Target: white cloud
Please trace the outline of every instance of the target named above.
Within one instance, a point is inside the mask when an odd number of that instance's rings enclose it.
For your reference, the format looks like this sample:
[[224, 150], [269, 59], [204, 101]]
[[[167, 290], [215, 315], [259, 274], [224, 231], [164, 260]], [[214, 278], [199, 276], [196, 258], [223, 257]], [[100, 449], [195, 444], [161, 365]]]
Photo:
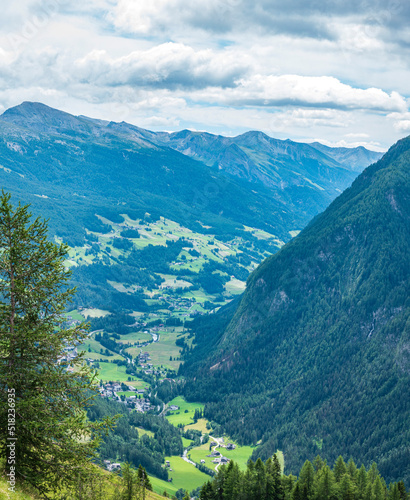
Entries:
[[109, 56], [106, 51], [96, 50], [74, 63], [80, 80], [111, 86], [125, 85], [159, 87], [174, 87], [203, 88], [209, 86], [232, 86], [236, 80], [247, 71], [246, 58], [239, 61], [230, 51], [223, 51], [216, 53], [210, 49], [196, 51], [191, 47], [182, 44], [169, 42], [144, 51], [135, 51], [125, 56], [115, 59]]
[[381, 147], [380, 143], [375, 141], [348, 141], [344, 139], [341, 139], [337, 141], [330, 141], [322, 139], [316, 139], [312, 142], [319, 142], [327, 146], [332, 147], [351, 148], [355, 148], [361, 146], [365, 147], [373, 151], [381, 152], [385, 152], [386, 148]]
[[228, 18], [236, 14], [245, 2], [241, 0], [197, 0], [193, 2], [187, 2], [183, 0], [156, 0], [152, 2], [119, 0], [109, 17], [116, 28], [124, 32], [142, 35], [151, 35], [166, 32], [177, 32], [182, 27], [200, 28], [214, 32], [222, 32], [229, 31], [232, 23]]
[[298, 109], [291, 109], [274, 113], [271, 122], [271, 127], [273, 132], [287, 130], [293, 128], [310, 128], [318, 126], [333, 127], [340, 128], [347, 127], [352, 120], [351, 116], [347, 112], [338, 110], [328, 109], [306, 109], [300, 108]]
[[274, 106], [288, 105], [299, 106], [311, 106], [341, 109], [362, 109], [384, 111], [403, 111], [407, 109], [406, 101], [401, 95], [394, 91], [390, 94], [380, 89], [374, 88], [363, 89], [355, 88], [341, 82], [337, 78], [326, 76], [314, 77], [295, 75], [284, 75], [276, 76], [259, 74], [240, 80], [235, 88], [222, 91], [213, 89], [203, 92], [202, 99], [233, 105]]
[[78, 0], [20, 0], [3, 6], [0, 24], [0, 110], [27, 100], [37, 100], [70, 112], [119, 121], [125, 120], [140, 126], [173, 129], [185, 127], [233, 135], [249, 129], [260, 129], [271, 135], [301, 140], [311, 140], [316, 137], [336, 143], [379, 142], [385, 147], [410, 130], [410, 117], [405, 97], [409, 97], [407, 83], [410, 79], [408, 22], [410, 7], [395, 0], [368, 2], [308, 2], [301, 0], [200, 0], [193, 2], [182, 0], [91, 0], [85, 3]]

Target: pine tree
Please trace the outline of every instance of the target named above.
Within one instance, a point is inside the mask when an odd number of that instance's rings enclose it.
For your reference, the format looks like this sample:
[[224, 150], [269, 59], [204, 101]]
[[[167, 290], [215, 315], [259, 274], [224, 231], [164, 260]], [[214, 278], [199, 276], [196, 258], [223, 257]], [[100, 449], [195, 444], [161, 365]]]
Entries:
[[138, 482], [140, 486], [140, 488], [142, 492], [142, 496], [143, 500], [145, 500], [146, 494], [146, 490], [152, 491], [152, 486], [151, 484], [145, 468], [141, 465], [140, 464], [137, 472]]
[[315, 498], [318, 500], [331, 500], [336, 499], [336, 485], [333, 473], [327, 465], [325, 465], [318, 474], [318, 479], [316, 489], [316, 494]]
[[356, 489], [354, 484], [349, 474], [347, 472], [342, 478], [339, 485], [339, 498], [342, 500], [355, 500], [356, 498]]
[[353, 459], [351, 458], [350, 458], [347, 465], [347, 471], [349, 474], [352, 480], [355, 480], [358, 472], [357, 469], [356, 465]]
[[304, 496], [307, 498], [311, 498], [313, 493], [314, 479], [315, 475], [315, 471], [313, 466], [311, 462], [307, 460], [302, 467], [299, 478], [299, 483], [302, 491], [304, 491]]
[[377, 476], [375, 481], [373, 485], [373, 494], [374, 500], [384, 500], [385, 498], [385, 494], [384, 489], [380, 476]]
[[302, 492], [298, 482], [296, 485], [292, 493], [292, 500], [303, 500]]
[[204, 484], [201, 490], [200, 496], [200, 500], [214, 500], [215, 496], [214, 497], [214, 492], [212, 484], [209, 480], [208, 482]]
[[[3, 193], [0, 199], [0, 452], [2, 457], [8, 456], [7, 471], [11, 472], [13, 466], [17, 480], [23, 480], [31, 484], [45, 497], [50, 492], [75, 483], [77, 478], [92, 470], [90, 459], [94, 456], [98, 441], [96, 436], [102, 429], [102, 423], [88, 423], [85, 413], [93, 387], [93, 380], [79, 355], [70, 361], [71, 369], [62, 359], [68, 348], [74, 349], [87, 335], [82, 326], [65, 329], [63, 313], [75, 290], [68, 288], [69, 273], [65, 270], [64, 261], [67, 255], [68, 247], [51, 243], [47, 239], [47, 223], [38, 218], [32, 222], [28, 207], [20, 205], [14, 210], [10, 202], [10, 195]], [[8, 427], [8, 409], [11, 405], [15, 419], [12, 426]], [[15, 447], [12, 458], [7, 447], [12, 441]]]
[[391, 500], [401, 500], [400, 495], [400, 494], [397, 483], [394, 483], [391, 487], [389, 493], [388, 499]]
[[262, 500], [265, 498], [266, 490], [266, 474], [265, 465], [259, 457], [255, 463], [255, 471], [253, 491], [253, 498], [256, 500]]
[[226, 472], [226, 478], [224, 486], [224, 491], [223, 496], [224, 500], [237, 500], [239, 493], [239, 487], [242, 480], [242, 475], [239, 469], [239, 467], [234, 461], [230, 461], [227, 467]]
[[339, 456], [336, 461], [333, 470], [336, 482], [340, 482], [342, 478], [346, 473], [347, 472], [347, 468], [342, 456]]
[[367, 473], [365, 468], [363, 464], [358, 471], [357, 479], [357, 483], [358, 493], [359, 499], [363, 499], [365, 494], [367, 483]]
[[398, 484], [398, 489], [400, 496], [400, 500], [406, 500], [407, 496], [407, 494], [404, 482], [403, 481], [399, 481]]

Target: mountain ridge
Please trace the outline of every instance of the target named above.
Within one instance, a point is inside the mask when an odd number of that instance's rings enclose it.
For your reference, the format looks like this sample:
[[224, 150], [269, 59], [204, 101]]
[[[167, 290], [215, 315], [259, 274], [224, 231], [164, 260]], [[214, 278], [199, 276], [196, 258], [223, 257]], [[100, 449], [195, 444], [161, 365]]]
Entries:
[[[58, 213], [57, 220], [71, 220], [69, 243], [76, 245], [85, 233], [80, 224], [83, 212], [85, 219], [95, 215], [97, 204], [114, 206], [118, 216], [121, 204], [132, 202], [140, 210], [157, 213], [159, 206], [163, 206], [168, 218], [176, 218], [185, 225], [195, 226], [205, 213], [212, 212], [212, 218], [204, 225], [215, 226], [214, 221], [230, 220], [229, 225], [241, 227], [241, 223], [267, 230], [286, 242], [290, 237], [289, 231], [299, 230], [317, 213], [325, 208], [341, 189], [350, 184], [357, 174], [337, 165], [334, 160], [308, 146], [302, 146], [324, 161], [305, 164], [306, 155], [298, 163], [284, 156], [279, 167], [271, 168], [269, 154], [265, 152], [261, 162], [251, 155], [230, 139], [204, 134], [201, 140], [221, 141], [232, 146], [227, 155], [235, 161], [239, 154], [243, 159], [243, 173], [238, 166], [231, 174], [210, 166], [170, 147], [164, 139], [178, 136], [191, 137], [193, 133], [188, 131], [172, 134], [151, 132], [124, 122], [120, 123], [74, 116], [39, 103], [25, 102], [6, 111], [0, 116], [0, 160], [3, 167], [0, 171], [1, 184], [27, 199], [34, 208], [47, 216]], [[244, 142], [255, 136], [264, 141], [277, 141], [259, 133], [249, 133]], [[52, 207], [47, 199], [62, 198], [62, 203]], [[80, 216], [75, 218], [66, 211], [73, 205]], [[69, 233], [59, 224], [60, 237], [66, 238]], [[266, 224], [266, 220], [274, 221], [274, 225]], [[57, 232], [52, 222], [52, 232]], [[195, 181], [189, 182], [188, 175]], [[291, 168], [287, 163], [293, 161]]]

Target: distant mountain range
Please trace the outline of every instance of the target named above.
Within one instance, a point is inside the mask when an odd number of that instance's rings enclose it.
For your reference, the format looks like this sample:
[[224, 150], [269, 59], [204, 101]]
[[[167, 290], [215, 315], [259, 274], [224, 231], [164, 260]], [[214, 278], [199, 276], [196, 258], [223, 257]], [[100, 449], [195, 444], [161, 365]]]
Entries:
[[260, 456], [265, 459], [278, 449], [284, 451], [288, 472], [294, 472], [307, 458], [312, 459], [319, 453], [333, 463], [339, 454], [369, 465], [374, 459], [387, 479], [404, 479], [410, 485], [410, 451], [409, 446], [410, 394], [410, 137], [400, 141], [379, 161], [366, 169], [344, 193], [310, 223], [306, 229], [274, 255], [265, 260], [248, 278], [246, 291], [238, 304], [231, 303], [217, 314], [195, 320], [191, 326], [196, 335], [196, 348], [182, 368], [182, 373], [188, 377], [186, 395], [194, 400], [207, 401], [205, 416], [223, 426], [227, 433], [242, 442], [260, 444], [253, 458]]
[[345, 152], [319, 145], [311, 145], [273, 139], [259, 132], [252, 132], [233, 138], [187, 131], [169, 134], [151, 132], [126, 123], [117, 123], [74, 116], [39, 103], [25, 102], [4, 112], [0, 117], [0, 182], [2, 187], [13, 192], [22, 200], [31, 203], [34, 211], [50, 218], [51, 229], [72, 244], [80, 244], [84, 239], [87, 222], [94, 214], [115, 216], [123, 212], [141, 216], [147, 213], [163, 215], [194, 228], [209, 226], [209, 233], [231, 234], [247, 225], [265, 229], [285, 242], [291, 238], [289, 231], [301, 230], [310, 219], [326, 207], [335, 196], [352, 182], [361, 168], [378, 158], [379, 154], [358, 148]]

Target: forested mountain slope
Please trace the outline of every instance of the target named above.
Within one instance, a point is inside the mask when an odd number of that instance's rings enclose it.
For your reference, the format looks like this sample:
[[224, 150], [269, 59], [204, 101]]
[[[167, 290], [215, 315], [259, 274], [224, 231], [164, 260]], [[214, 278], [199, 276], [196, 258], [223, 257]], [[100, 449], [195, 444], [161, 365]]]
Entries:
[[[256, 454], [265, 459], [278, 448], [284, 451], [288, 472], [296, 472], [306, 458], [312, 458], [319, 452], [331, 462], [340, 454], [368, 464], [374, 459], [387, 479], [410, 479], [410, 450], [408, 446], [410, 435], [410, 307], [409, 284], [410, 262], [410, 137], [395, 144], [379, 162], [367, 168], [346, 191], [335, 200], [325, 212], [315, 218], [303, 232], [257, 268], [249, 278], [246, 291], [229, 324], [229, 310], [219, 322], [215, 316], [196, 322], [198, 348], [182, 371], [188, 378], [185, 395], [196, 400], [207, 401], [205, 416], [222, 424], [229, 434], [244, 442], [262, 443]], [[213, 321], [208, 333], [206, 321]]]

